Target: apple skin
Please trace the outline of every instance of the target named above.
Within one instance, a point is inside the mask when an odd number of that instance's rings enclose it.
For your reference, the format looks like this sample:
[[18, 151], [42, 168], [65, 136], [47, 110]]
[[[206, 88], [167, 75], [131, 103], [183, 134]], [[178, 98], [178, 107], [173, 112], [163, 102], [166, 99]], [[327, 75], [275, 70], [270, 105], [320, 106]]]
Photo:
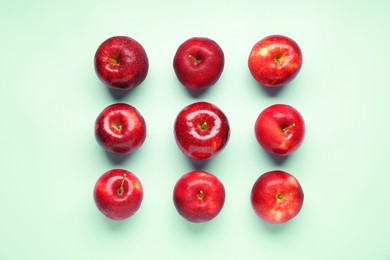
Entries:
[[254, 184], [251, 191], [251, 203], [254, 210], [258, 217], [269, 223], [276, 224], [282, 224], [294, 218], [301, 210], [304, 198], [304, 194], [301, 186], [297, 179], [292, 175], [283, 171], [276, 170], [274, 171], [270, 171], [265, 173], [258, 178]]
[[302, 53], [300, 48], [296, 42], [290, 38], [282, 35], [270, 35], [260, 40], [253, 46], [248, 59], [248, 66], [252, 75], [257, 82], [266, 87], [279, 87], [288, 83], [296, 77], [300, 70], [302, 65]]
[[173, 62], [173, 67], [176, 75], [181, 84], [190, 89], [205, 89], [215, 84], [221, 76], [224, 66], [224, 54], [221, 48], [214, 40], [203, 37], [195, 37], [187, 40], [179, 46], [175, 54]]
[[271, 154], [281, 156], [286, 156], [290, 155], [300, 147], [304, 139], [305, 133], [305, 124], [302, 115], [292, 106], [284, 104], [276, 104], [268, 107], [260, 113], [255, 123], [255, 135], [258, 142], [265, 150]]
[[126, 154], [133, 153], [141, 147], [146, 138], [146, 124], [144, 119], [137, 109], [130, 105], [123, 103], [117, 103], [108, 106], [99, 114], [95, 122], [95, 136], [97, 141], [106, 151], [119, 154]]
[[95, 185], [93, 195], [96, 206], [107, 218], [118, 221], [124, 220], [132, 216], [137, 212], [141, 205], [143, 197], [143, 189], [140, 180], [132, 173], [123, 169], [113, 169], [102, 174], [97, 181]]
[[228, 120], [224, 113], [216, 106], [214, 104], [206, 102], [197, 102], [189, 105], [181, 110], [176, 119], [174, 125], [174, 133], [176, 142], [181, 151], [190, 158], [200, 160], [205, 160], [210, 159], [215, 156], [225, 148], [230, 136], [230, 129]]
[[173, 197], [174, 205], [180, 215], [190, 222], [197, 223], [206, 222], [211, 220], [219, 214], [223, 207], [225, 199], [225, 190], [223, 184], [217, 177], [210, 173], [198, 170], [183, 175], [177, 182], [174, 188]]
[[95, 72], [100, 80], [108, 87], [114, 89], [130, 90], [133, 89], [142, 83], [145, 79], [147, 75], [149, 66], [147, 54], [141, 44], [132, 38], [125, 36], [114, 36], [104, 41], [98, 48], [95, 54], [94, 59]]

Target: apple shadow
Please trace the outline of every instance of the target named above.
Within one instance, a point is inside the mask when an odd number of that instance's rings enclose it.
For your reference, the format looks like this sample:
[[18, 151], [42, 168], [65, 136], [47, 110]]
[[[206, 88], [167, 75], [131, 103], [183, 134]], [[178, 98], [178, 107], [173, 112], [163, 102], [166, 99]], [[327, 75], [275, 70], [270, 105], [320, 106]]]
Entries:
[[181, 87], [184, 87], [189, 94], [192, 98], [198, 98], [204, 94], [209, 88], [195, 89], [191, 89], [184, 86]]
[[188, 160], [192, 166], [194, 168], [199, 170], [200, 169], [204, 169], [210, 161], [211, 160], [200, 160], [187, 157]]
[[288, 160], [291, 155], [287, 156], [281, 156], [272, 154], [266, 151], [261, 147], [259, 149], [262, 153], [267, 155], [275, 164], [280, 166], [281, 165], [282, 165]]
[[209, 229], [210, 221], [199, 223], [195, 223], [188, 221], [184, 220], [188, 229], [191, 233], [196, 234], [203, 232], [204, 232]]
[[281, 86], [277, 87], [267, 87], [260, 84], [259, 84], [260, 86], [268, 96], [273, 97], [277, 96], [285, 87], [286, 85]]
[[128, 154], [124, 154], [114, 153], [107, 151], [105, 151], [107, 157], [111, 162], [112, 164], [117, 165], [123, 164], [126, 161], [130, 159], [133, 155], [133, 153]]
[[288, 160], [289, 156], [281, 156], [275, 155], [268, 153], [267, 153], [269, 157], [273, 160], [276, 165], [282, 165]]
[[127, 221], [125, 220], [120, 221], [116, 221], [109, 219], [105, 217], [105, 220], [106, 224], [110, 230], [116, 231], [118, 230], [122, 230], [124, 225], [125, 225]]
[[133, 89], [116, 89], [108, 87], [106, 87], [110, 93], [113, 98], [117, 100], [119, 100], [123, 98], [131, 92], [132, 92]]
[[264, 221], [261, 221], [262, 225], [268, 232], [269, 233], [275, 234], [279, 234], [285, 231], [288, 227], [288, 221], [287, 223], [277, 224], [268, 223]]

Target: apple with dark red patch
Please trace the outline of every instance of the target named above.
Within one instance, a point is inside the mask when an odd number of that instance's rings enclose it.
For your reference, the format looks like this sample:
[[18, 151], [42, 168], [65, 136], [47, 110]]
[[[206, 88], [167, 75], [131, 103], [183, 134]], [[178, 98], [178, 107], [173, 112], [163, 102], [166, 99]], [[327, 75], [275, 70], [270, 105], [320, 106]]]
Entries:
[[304, 120], [299, 111], [290, 105], [280, 104], [275, 104], [264, 109], [259, 115], [255, 123], [255, 135], [259, 144], [268, 152], [274, 155], [283, 156], [288, 156], [297, 150], [302, 144], [305, 134], [305, 125]]
[[120, 220], [124, 220], [132, 216], [137, 212], [141, 205], [143, 197], [143, 189], [140, 180], [132, 173], [126, 170], [120, 169], [113, 169], [100, 176], [95, 185], [93, 195], [95, 203], [98, 209], [108, 218], [119, 221]]
[[198, 223], [209, 221], [216, 217], [219, 214], [223, 207], [225, 199], [225, 190], [221, 181], [214, 175], [207, 172], [196, 170], [183, 175], [177, 182], [174, 188], [173, 197], [174, 205], [180, 215], [191, 222]]
[[205, 160], [213, 157], [223, 150], [230, 136], [230, 129], [228, 120], [224, 113], [216, 106], [214, 104], [206, 102], [197, 102], [189, 105], [180, 111], [174, 123], [174, 133], [176, 142], [181, 151], [187, 156], [192, 159]]
[[301, 210], [304, 198], [304, 194], [301, 186], [297, 179], [292, 175], [283, 171], [275, 170], [263, 174], [257, 179], [252, 188], [251, 195], [251, 203], [254, 210], [257, 215], [266, 222], [274, 224], [279, 224], [287, 222], [296, 216]]
[[116, 89], [129, 90], [133, 89], [142, 83], [145, 79], [147, 75], [149, 66], [147, 54], [141, 44], [134, 39], [126, 36], [114, 36], [104, 41], [98, 48], [94, 57], [94, 64], [96, 73], [98, 77], [104, 84], [110, 88]]
[[253, 46], [248, 59], [248, 66], [252, 75], [257, 82], [266, 87], [278, 87], [286, 84], [293, 80], [296, 77], [300, 70], [302, 65], [302, 53], [300, 48], [294, 40], [288, 37], [281, 35], [270, 35], [260, 40]]
[[144, 118], [136, 108], [130, 105], [123, 103], [117, 103], [108, 106], [99, 114], [95, 122], [95, 137], [98, 142], [106, 151], [121, 154], [128, 154], [134, 152], [140, 148], [146, 139], [146, 126]]
[[224, 67], [224, 54], [221, 48], [214, 40], [203, 37], [195, 37], [187, 40], [179, 46], [174, 56], [173, 65], [175, 73], [179, 81], [186, 87], [192, 89], [205, 89], [215, 84], [220, 77]]

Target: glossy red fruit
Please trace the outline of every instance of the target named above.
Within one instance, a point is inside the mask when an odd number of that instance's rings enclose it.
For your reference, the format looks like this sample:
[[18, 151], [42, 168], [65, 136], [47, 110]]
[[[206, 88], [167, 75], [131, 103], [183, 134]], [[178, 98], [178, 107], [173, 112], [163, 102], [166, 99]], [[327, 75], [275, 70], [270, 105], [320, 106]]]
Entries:
[[257, 82], [266, 87], [276, 87], [284, 85], [288, 83], [296, 77], [300, 70], [302, 65], [302, 53], [300, 48], [296, 42], [290, 38], [282, 35], [270, 35], [260, 40], [253, 46], [248, 59], [248, 66], [251, 73]]
[[123, 103], [116, 103], [105, 108], [98, 116], [95, 122], [95, 137], [98, 142], [106, 151], [115, 153], [124, 154], [132, 153], [140, 148], [146, 139], [146, 127], [145, 120], [136, 108], [130, 105]]
[[124, 220], [130, 217], [137, 212], [141, 205], [143, 197], [143, 191], [141, 183], [137, 177], [132, 173], [126, 170], [120, 169], [113, 169], [100, 176], [95, 185], [93, 195], [96, 206], [107, 218], [114, 220]]
[[225, 147], [230, 135], [230, 129], [227, 117], [225, 115], [218, 107], [213, 104], [206, 102], [196, 102], [185, 107], [178, 115], [175, 121], [174, 128], [174, 133], [176, 142], [181, 151], [188, 157], [193, 159], [204, 160], [212, 158], [216, 155]]
[[304, 194], [301, 185], [295, 177], [286, 172], [277, 170], [265, 173], [258, 178], [254, 184], [251, 193], [251, 203], [254, 210], [258, 217], [269, 223], [278, 224], [284, 223], [295, 217], [301, 210], [304, 198]]
[[259, 144], [268, 152], [274, 155], [287, 156], [296, 151], [301, 145], [304, 139], [305, 133], [305, 125], [304, 120], [300, 112], [290, 105], [280, 104], [275, 104], [264, 109], [259, 115], [255, 123], [255, 135]]
[[126, 36], [114, 36], [104, 41], [98, 48], [95, 54], [94, 59], [95, 70], [98, 77], [106, 86], [115, 89], [123, 89], [130, 90], [141, 84], [147, 76], [149, 64], [147, 55], [141, 44], [134, 39]]
[[223, 207], [225, 199], [225, 190], [221, 181], [215, 176], [209, 173], [202, 171], [193, 171], [184, 175], [179, 179], [174, 188], [173, 197], [174, 204], [179, 214], [189, 221], [191, 222], [198, 223], [209, 221], [216, 217], [219, 214]]
[[224, 66], [224, 53], [218, 44], [212, 39], [201, 37], [195, 37], [187, 40], [179, 46], [175, 54], [173, 62], [174, 70], [179, 81], [186, 87], [192, 89], [204, 89], [214, 85], [221, 76]]

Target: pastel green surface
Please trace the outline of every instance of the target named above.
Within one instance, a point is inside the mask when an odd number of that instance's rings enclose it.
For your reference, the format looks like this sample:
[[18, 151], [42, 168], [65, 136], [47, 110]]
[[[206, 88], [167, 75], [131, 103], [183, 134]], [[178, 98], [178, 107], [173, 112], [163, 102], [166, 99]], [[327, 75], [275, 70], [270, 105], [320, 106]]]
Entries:
[[[225, 1], [74, 1], [3, 1], [0, 10], [1, 51], [0, 74], [2, 162], [0, 166], [1, 177], [0, 259], [352, 259], [390, 260], [389, 187], [390, 178], [389, 155], [389, 116], [388, 49], [390, 45], [389, 1]], [[200, 100], [213, 102], [225, 112], [231, 124], [231, 137], [224, 151], [205, 165], [193, 165], [177, 148], [173, 135], [173, 122], [179, 110], [188, 104]], [[150, 68], [148, 76], [142, 85], [124, 97], [113, 96], [96, 77], [93, 66], [93, 56], [98, 45], [107, 38], [116, 35], [127, 35], [139, 40], [149, 56]], [[277, 91], [267, 91], [254, 82], [247, 67], [247, 58], [252, 47], [262, 37], [275, 33], [286, 35], [296, 40], [301, 47], [304, 57], [302, 71], [292, 83]], [[249, 201], [250, 189], [259, 175], [273, 169], [285, 170], [297, 177], [306, 193], [302, 212], [293, 220], [283, 225], [266, 225], [255, 216]], [[201, 96], [193, 97], [178, 83], [172, 68], [172, 58], [179, 44], [193, 36], [210, 37], [219, 43], [225, 54], [225, 69], [218, 83]], [[138, 152], [123, 160], [112, 159], [98, 146], [93, 135], [93, 122], [103, 108], [115, 102], [127, 102], [138, 108], [145, 118], [148, 129], [146, 142]], [[172, 191], [178, 177], [196, 167], [214, 173], [224, 183], [227, 195], [225, 205], [219, 216], [211, 222], [197, 225], [188, 223], [176, 213], [172, 201]], [[308, 133], [302, 147], [287, 160], [275, 161], [260, 148], [255, 139], [253, 129], [256, 118], [262, 109], [274, 103], [287, 103], [297, 108], [305, 118]], [[105, 218], [95, 207], [92, 196], [93, 185], [102, 173], [113, 168], [125, 168], [136, 174], [144, 185], [144, 199], [141, 208], [133, 218], [123, 222], [114, 222]]]

